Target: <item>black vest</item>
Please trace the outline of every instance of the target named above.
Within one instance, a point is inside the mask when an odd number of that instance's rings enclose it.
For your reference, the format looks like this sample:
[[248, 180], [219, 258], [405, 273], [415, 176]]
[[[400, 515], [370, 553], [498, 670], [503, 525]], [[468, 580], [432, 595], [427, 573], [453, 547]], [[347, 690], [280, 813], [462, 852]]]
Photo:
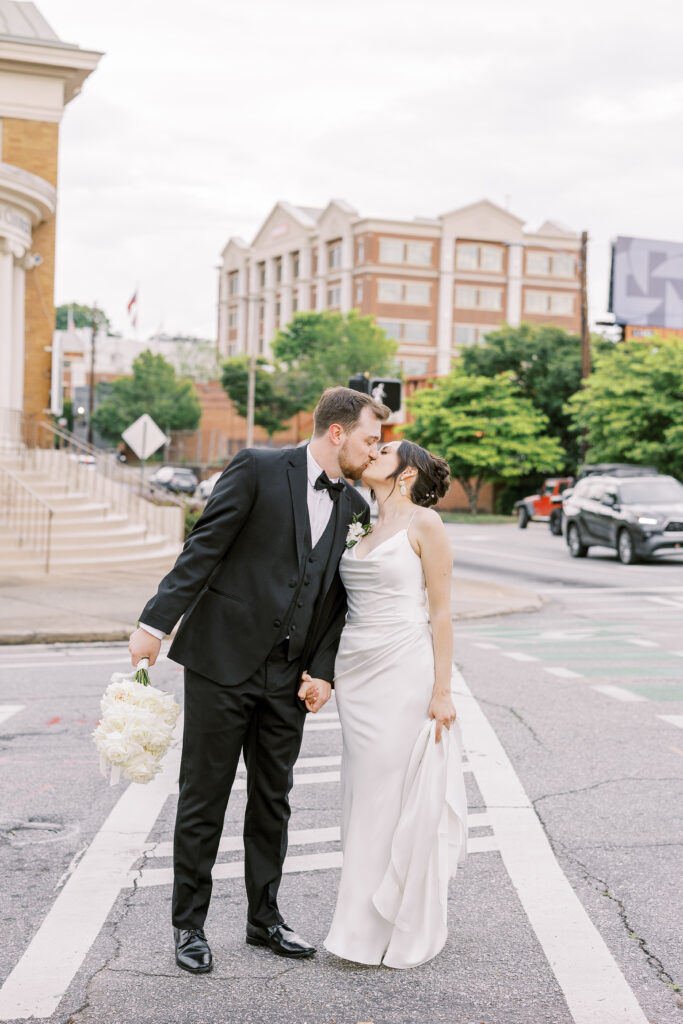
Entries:
[[290, 578], [289, 585], [294, 591], [292, 599], [282, 621], [282, 626], [278, 642], [289, 636], [288, 659], [293, 660], [301, 656], [307, 634], [312, 622], [317, 600], [320, 595], [324, 574], [331, 554], [339, 505], [338, 500], [334, 504], [327, 526], [313, 549], [312, 545], [310, 525], [307, 515], [305, 540], [298, 579]]

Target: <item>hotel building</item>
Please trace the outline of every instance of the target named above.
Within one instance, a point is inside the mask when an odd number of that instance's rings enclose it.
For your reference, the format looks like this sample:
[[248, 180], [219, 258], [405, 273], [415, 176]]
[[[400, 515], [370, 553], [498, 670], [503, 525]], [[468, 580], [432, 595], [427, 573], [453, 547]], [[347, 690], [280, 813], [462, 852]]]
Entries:
[[486, 199], [431, 219], [419, 218], [409, 221], [363, 217], [343, 200], [333, 200], [323, 209], [277, 202], [250, 246], [239, 238], [231, 238], [223, 251], [219, 273], [218, 332], [219, 352], [224, 357], [248, 353], [268, 356], [276, 329], [287, 324], [298, 310], [357, 310], [363, 315], [371, 315], [399, 343], [398, 358], [405, 376], [448, 373], [453, 359], [464, 346], [479, 344], [486, 333], [504, 323], [556, 324], [574, 333], [580, 329], [579, 235], [548, 220], [536, 232], [526, 231], [523, 220]]

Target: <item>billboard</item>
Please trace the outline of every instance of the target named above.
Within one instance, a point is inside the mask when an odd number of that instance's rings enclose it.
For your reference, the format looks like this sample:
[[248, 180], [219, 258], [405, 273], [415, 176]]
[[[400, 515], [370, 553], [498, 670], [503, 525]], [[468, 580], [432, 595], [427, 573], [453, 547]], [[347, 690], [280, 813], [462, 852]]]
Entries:
[[609, 310], [614, 314], [616, 323], [676, 329], [683, 329], [683, 243], [670, 242], [620, 236], [612, 243], [612, 251]]

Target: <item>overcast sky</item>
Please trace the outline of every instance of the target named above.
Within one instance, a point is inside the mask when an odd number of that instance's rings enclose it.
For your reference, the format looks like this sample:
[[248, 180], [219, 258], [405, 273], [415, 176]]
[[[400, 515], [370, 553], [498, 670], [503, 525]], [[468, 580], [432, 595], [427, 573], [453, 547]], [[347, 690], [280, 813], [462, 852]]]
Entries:
[[617, 234], [683, 240], [681, 178], [683, 147], [683, 75], [680, 69], [683, 5], [669, 0], [407, 0], [242, 0], [116, 0], [35, 0], [61, 39], [106, 53], [99, 66], [66, 111], [61, 134], [57, 301], [99, 302], [117, 327], [126, 329], [126, 302], [139, 284], [141, 336], [160, 328], [215, 337], [218, 257], [229, 235], [251, 239], [277, 199], [322, 207], [331, 197], [343, 197], [363, 215], [398, 217], [435, 216], [484, 197], [507, 207], [534, 229], [548, 217], [590, 232], [589, 277], [591, 313], [600, 315], [607, 306], [609, 240]]

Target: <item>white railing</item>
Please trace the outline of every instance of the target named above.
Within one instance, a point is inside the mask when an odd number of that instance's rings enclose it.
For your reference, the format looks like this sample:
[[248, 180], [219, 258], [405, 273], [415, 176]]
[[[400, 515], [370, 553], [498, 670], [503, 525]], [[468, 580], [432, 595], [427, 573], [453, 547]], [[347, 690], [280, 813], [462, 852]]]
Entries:
[[0, 464], [0, 522], [13, 535], [18, 547], [31, 550], [44, 559], [45, 573], [50, 571], [53, 508], [14, 473]]

